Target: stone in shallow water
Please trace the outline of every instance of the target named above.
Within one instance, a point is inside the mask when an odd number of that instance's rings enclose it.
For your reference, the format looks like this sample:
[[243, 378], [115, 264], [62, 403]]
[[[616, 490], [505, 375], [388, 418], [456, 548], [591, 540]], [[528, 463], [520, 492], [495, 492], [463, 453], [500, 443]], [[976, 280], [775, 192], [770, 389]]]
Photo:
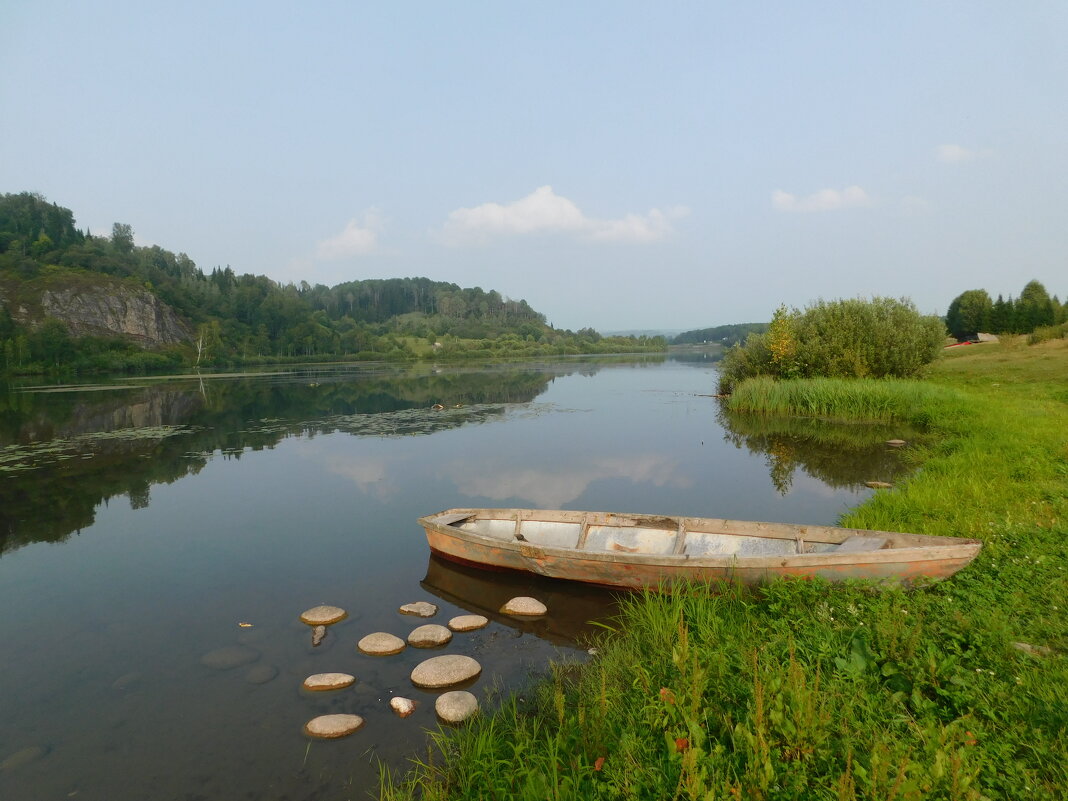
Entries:
[[478, 700], [472, 693], [465, 691], [453, 691], [444, 693], [437, 698], [435, 704], [435, 710], [439, 718], [447, 723], [457, 724], [465, 721], [478, 712]]
[[416, 686], [424, 688], [439, 688], [458, 684], [478, 676], [482, 669], [480, 664], [473, 658], [463, 655], [449, 654], [428, 659], [416, 666], [411, 675], [411, 680]]
[[448, 621], [448, 628], [454, 631], [461, 632], [475, 630], [487, 626], [489, 622], [488, 618], [481, 615], [473, 614], [456, 616]]
[[309, 625], [328, 625], [338, 622], [347, 616], [346, 611], [336, 606], [320, 605], [307, 610], [300, 617], [301, 621]]
[[247, 671], [244, 678], [247, 683], [258, 685], [265, 684], [273, 680], [278, 674], [278, 670], [275, 666], [267, 664], [263, 664], [254, 666]]
[[398, 653], [406, 647], [405, 642], [395, 635], [383, 632], [376, 632], [363, 637], [357, 644], [358, 649], [365, 654], [374, 655], [389, 655]]
[[437, 606], [431, 603], [423, 601], [406, 604], [400, 607], [398, 611], [402, 614], [424, 617], [430, 617], [436, 614], [438, 610]]
[[547, 608], [542, 602], [530, 597], [516, 597], [509, 600], [500, 610], [503, 613], [518, 616], [536, 616], [546, 614]]
[[390, 706], [395, 713], [401, 718], [405, 718], [414, 713], [416, 706], [416, 702], [410, 699], [402, 697], [395, 697], [390, 700]]
[[325, 625], [317, 625], [313, 628], [312, 637], [312, 646], [317, 647], [322, 641], [325, 638], [327, 630]]
[[433, 624], [427, 624], [416, 628], [408, 636], [408, 644], [418, 648], [429, 648], [447, 644], [452, 638], [452, 632], [444, 626]]
[[13, 770], [35, 761], [48, 753], [49, 749], [43, 746], [37, 745], [22, 749], [6, 757], [0, 764], [0, 772]]
[[892, 484], [887, 482], [879, 481], [869, 481], [865, 482], [865, 486], [874, 489], [887, 489], [892, 488]]
[[220, 670], [226, 670], [250, 663], [259, 658], [260, 652], [250, 647], [243, 645], [231, 645], [211, 651], [203, 655], [200, 660], [201, 664], [207, 667]]
[[316, 717], [304, 725], [304, 733], [310, 736], [320, 738], [337, 738], [347, 736], [362, 727], [364, 723], [363, 718], [357, 715], [345, 714], [332, 714]]
[[886, 445], [893, 447], [901, 447], [905, 445], [907, 441], [900, 439], [891, 439], [886, 441]]
[[355, 676], [348, 674], [347, 673], [326, 673], [314, 674], [306, 678], [303, 683], [303, 687], [308, 690], [315, 691], [326, 691], [346, 688], [354, 684], [356, 680]]

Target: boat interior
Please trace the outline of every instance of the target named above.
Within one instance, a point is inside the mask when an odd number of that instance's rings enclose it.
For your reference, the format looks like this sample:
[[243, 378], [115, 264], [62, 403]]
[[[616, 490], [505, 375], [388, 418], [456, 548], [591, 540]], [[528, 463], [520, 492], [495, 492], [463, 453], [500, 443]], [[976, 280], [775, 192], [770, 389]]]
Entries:
[[434, 522], [504, 542], [519, 542], [544, 547], [623, 554], [706, 556], [770, 556], [827, 553], [855, 553], [873, 551], [896, 546], [890, 535], [885, 536], [880, 532], [857, 532], [841, 529], [682, 518], [570, 513], [567, 519], [541, 519], [517, 513], [506, 516], [485, 516], [475, 513], [457, 513], [436, 517]]

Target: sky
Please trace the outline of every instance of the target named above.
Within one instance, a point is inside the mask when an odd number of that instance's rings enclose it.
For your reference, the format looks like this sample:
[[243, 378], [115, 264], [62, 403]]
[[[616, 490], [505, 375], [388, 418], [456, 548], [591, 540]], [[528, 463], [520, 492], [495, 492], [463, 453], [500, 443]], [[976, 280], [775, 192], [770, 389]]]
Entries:
[[0, 192], [34, 191], [73, 211], [79, 229], [106, 235], [115, 221], [132, 225], [136, 242], [186, 253], [206, 272], [219, 265], [297, 285], [419, 275], [524, 299], [558, 328], [677, 330], [768, 320], [780, 304], [800, 308], [821, 299], [885, 296], [909, 298], [924, 312], [943, 314], [953, 298], [968, 288], [1015, 296], [1033, 278], [1064, 300], [1068, 290], [1068, 5], [1064, 0], [847, 2], [394, 2], [72, 2], [5, 0], [0, 6]]

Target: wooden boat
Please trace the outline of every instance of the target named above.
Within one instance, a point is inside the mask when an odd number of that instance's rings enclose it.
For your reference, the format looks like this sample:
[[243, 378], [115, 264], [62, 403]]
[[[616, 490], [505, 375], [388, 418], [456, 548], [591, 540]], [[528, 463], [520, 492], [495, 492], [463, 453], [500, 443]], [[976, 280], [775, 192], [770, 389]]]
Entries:
[[655, 516], [577, 511], [454, 508], [420, 518], [432, 552], [450, 560], [483, 568], [521, 570], [551, 577], [626, 588], [663, 587], [679, 581], [724, 580], [756, 585], [780, 577], [819, 577], [829, 580], [866, 579], [909, 582], [921, 578], [939, 580], [952, 575], [972, 561], [982, 547], [979, 540], [892, 532], [706, 518]]

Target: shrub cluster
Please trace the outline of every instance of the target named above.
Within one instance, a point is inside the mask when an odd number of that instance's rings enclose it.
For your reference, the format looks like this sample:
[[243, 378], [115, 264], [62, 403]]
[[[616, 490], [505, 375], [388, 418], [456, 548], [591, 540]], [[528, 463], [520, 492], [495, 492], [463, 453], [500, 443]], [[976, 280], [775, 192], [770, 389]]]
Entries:
[[745, 344], [729, 350], [720, 365], [719, 392], [728, 394], [739, 381], [761, 375], [782, 378], [839, 377], [911, 377], [939, 355], [946, 336], [945, 326], [938, 316], [920, 314], [910, 300], [875, 297], [870, 300], [858, 299], [820, 301], [804, 310], [779, 308], [765, 334], [749, 334]]

